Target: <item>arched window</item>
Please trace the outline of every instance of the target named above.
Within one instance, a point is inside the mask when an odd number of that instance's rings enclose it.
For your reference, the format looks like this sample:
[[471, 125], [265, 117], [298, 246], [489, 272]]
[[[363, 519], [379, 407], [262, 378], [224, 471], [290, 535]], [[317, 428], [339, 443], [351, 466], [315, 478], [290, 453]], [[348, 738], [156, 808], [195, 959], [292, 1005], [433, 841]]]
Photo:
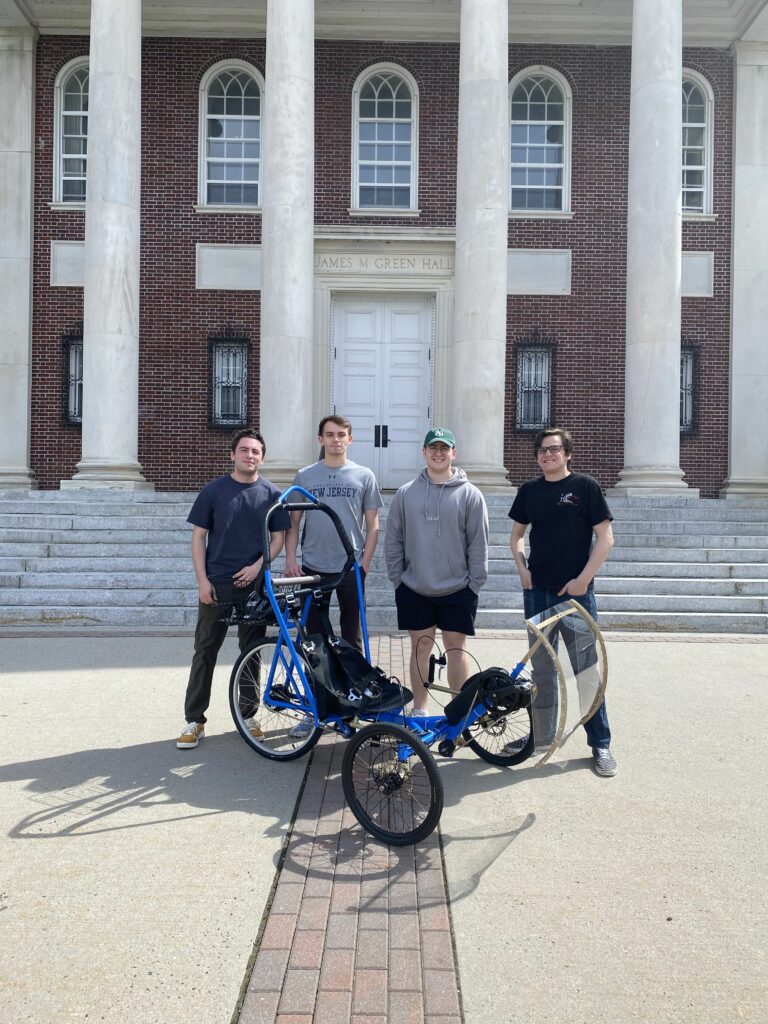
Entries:
[[63, 203], [83, 203], [86, 197], [89, 67], [88, 56], [76, 58], [66, 64], [58, 74], [54, 88], [55, 127], [54, 143], [53, 201]]
[[378, 211], [415, 211], [417, 207], [418, 90], [414, 79], [403, 69], [389, 65], [378, 65], [368, 69], [358, 78], [353, 90], [353, 172], [352, 209], [374, 209]]
[[682, 88], [682, 208], [684, 213], [695, 214], [710, 214], [712, 210], [713, 94], [709, 84], [701, 75], [684, 69]]
[[511, 170], [510, 208], [513, 212], [548, 213], [569, 211], [570, 207], [570, 167], [571, 93], [567, 81], [552, 69], [538, 67], [526, 69], [514, 77], [510, 87], [510, 122]]
[[241, 207], [255, 207], [260, 205], [261, 134], [261, 120], [263, 81], [255, 68], [242, 61], [228, 61], [217, 64], [207, 72], [200, 85], [199, 204], [203, 206], [218, 205]]

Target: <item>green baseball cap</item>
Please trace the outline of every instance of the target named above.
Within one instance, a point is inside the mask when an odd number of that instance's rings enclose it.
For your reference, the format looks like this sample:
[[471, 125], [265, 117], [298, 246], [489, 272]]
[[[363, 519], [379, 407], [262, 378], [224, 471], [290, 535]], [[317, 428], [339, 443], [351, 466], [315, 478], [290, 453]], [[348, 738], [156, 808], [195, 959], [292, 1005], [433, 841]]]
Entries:
[[452, 432], [446, 428], [438, 427], [434, 427], [430, 429], [425, 438], [423, 447], [427, 447], [436, 443], [442, 443], [447, 445], [451, 448], [456, 448], [455, 438]]

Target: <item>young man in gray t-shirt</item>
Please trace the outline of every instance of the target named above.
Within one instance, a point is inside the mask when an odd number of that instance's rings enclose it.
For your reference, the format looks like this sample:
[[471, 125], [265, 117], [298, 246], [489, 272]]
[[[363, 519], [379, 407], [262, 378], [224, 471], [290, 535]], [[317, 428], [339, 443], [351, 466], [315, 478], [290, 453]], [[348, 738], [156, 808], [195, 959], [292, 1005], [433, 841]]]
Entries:
[[[352, 423], [344, 416], [332, 415], [322, 418], [318, 430], [318, 440], [323, 449], [323, 459], [298, 471], [294, 481], [332, 508], [337, 513], [349, 537], [364, 576], [369, 571], [377, 543], [379, 530], [379, 509], [383, 504], [373, 471], [348, 460], [347, 451], [352, 440]], [[342, 569], [347, 558], [330, 517], [319, 512], [306, 514], [301, 539], [301, 568], [296, 561], [303, 512], [292, 512], [292, 527], [286, 537], [286, 575], [314, 574], [329, 579]], [[342, 638], [362, 651], [359, 605], [354, 571], [350, 571], [336, 589], [339, 604]], [[316, 612], [311, 608], [307, 626], [310, 633], [320, 631], [320, 625]]]

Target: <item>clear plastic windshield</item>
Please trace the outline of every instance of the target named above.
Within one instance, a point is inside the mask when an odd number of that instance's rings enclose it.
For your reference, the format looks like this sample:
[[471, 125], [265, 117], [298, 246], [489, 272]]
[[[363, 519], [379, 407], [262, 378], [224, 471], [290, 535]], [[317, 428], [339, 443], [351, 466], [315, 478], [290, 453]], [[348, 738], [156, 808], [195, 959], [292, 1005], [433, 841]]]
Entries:
[[541, 764], [557, 749], [562, 746], [572, 733], [592, 716], [601, 703], [607, 679], [607, 660], [603, 640], [598, 625], [578, 602], [569, 600], [552, 607], [526, 621], [530, 646], [525, 659], [527, 672], [536, 688], [532, 709], [532, 723], [535, 743], [533, 757]]

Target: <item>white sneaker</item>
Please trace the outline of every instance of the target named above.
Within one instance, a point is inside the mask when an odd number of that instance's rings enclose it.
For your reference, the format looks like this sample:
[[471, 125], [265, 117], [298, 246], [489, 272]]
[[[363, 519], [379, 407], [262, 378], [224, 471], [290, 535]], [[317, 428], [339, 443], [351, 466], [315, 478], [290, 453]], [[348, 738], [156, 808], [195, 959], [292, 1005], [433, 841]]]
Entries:
[[191, 749], [195, 748], [204, 736], [205, 727], [203, 723], [191, 722], [186, 725], [179, 737], [176, 744], [178, 749]]
[[261, 738], [264, 734], [255, 716], [244, 719], [244, 723], [251, 735], [255, 738]]

